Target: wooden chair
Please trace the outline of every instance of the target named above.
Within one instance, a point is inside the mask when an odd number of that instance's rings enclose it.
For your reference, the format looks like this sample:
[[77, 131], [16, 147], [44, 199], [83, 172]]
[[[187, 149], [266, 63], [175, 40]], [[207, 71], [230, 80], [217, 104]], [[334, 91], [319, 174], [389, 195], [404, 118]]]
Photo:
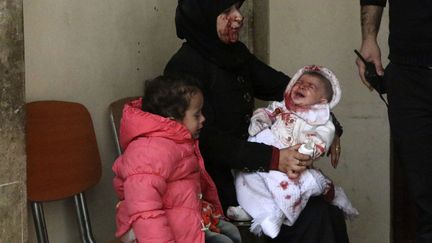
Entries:
[[110, 119], [114, 136], [114, 138], [118, 155], [121, 155], [123, 151], [122, 150], [120, 146], [119, 140], [119, 136], [120, 122], [124, 105], [131, 101], [140, 98], [138, 97], [126, 97], [115, 101], [111, 103], [109, 107]]
[[101, 177], [101, 162], [91, 117], [87, 109], [82, 105], [77, 103], [58, 101], [35, 101], [27, 104], [26, 141], [27, 163], [27, 195], [31, 205], [37, 235], [38, 243], [49, 242], [42, 204], [44, 202], [69, 198], [73, 198], [78, 219], [82, 242], [89, 243], [95, 243], [91, 227], [90, 219], [85, 200], [84, 191], [97, 184]]

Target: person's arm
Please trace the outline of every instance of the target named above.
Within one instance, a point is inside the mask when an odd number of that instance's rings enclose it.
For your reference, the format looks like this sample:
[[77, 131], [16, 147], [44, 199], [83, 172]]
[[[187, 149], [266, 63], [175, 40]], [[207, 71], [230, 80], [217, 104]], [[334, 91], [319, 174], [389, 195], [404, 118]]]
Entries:
[[200, 135], [200, 148], [204, 158], [212, 158], [212, 160], [216, 161], [222, 166], [234, 169], [248, 171], [267, 171], [271, 169], [278, 168], [278, 164], [272, 165], [273, 147], [268, 145], [249, 142], [245, 139], [241, 139], [219, 129], [213, 124], [214, 122], [206, 115], [206, 123], [202, 129]]
[[259, 99], [266, 101], [282, 101], [284, 92], [291, 78], [282, 72], [276, 70], [259, 60], [259, 59], [255, 57], [251, 62], [251, 76], [253, 83], [254, 96]]
[[263, 144], [250, 142], [246, 141], [246, 138], [238, 138], [223, 130], [218, 128], [215, 124], [216, 119], [214, 116], [213, 107], [204, 105], [203, 113], [206, 115], [206, 122], [200, 134], [200, 147], [204, 157], [211, 158], [222, 166], [233, 169], [248, 171], [260, 171], [279, 170], [283, 172], [294, 171], [300, 172], [305, 169], [305, 166], [297, 166], [298, 160], [306, 161], [305, 164], [310, 164], [309, 157], [301, 154], [297, 152], [298, 147], [293, 147], [280, 150], [274, 147]]
[[343, 132], [343, 128], [342, 126], [336, 118], [333, 112], [329, 113], [331, 114], [332, 121], [335, 127], [335, 135], [326, 156], [330, 156], [331, 162], [333, 168], [336, 168], [338, 164], [341, 152], [340, 137], [342, 136]]
[[330, 121], [329, 120], [326, 124], [322, 125], [319, 126], [310, 131], [306, 131], [305, 133], [306, 141], [311, 140], [314, 142], [315, 146], [314, 157], [313, 159], [315, 159], [329, 151], [330, 147], [333, 142], [335, 135], [335, 128], [334, 124]]
[[270, 114], [265, 108], [257, 108], [259, 109], [255, 110], [251, 118], [251, 121], [248, 130], [248, 132], [250, 136], [254, 136], [265, 129], [271, 126], [272, 122], [272, 120]]
[[[208, 124], [203, 127], [200, 136], [200, 147], [204, 157], [211, 157], [223, 166], [233, 169], [243, 170], [247, 172], [258, 171], [278, 170], [285, 173], [289, 173], [290, 178], [295, 178], [311, 164], [310, 157], [297, 152], [300, 145], [294, 146], [280, 150], [275, 147], [259, 143], [249, 142], [244, 139], [240, 139], [229, 135], [218, 129], [214, 126]], [[304, 165], [299, 165], [299, 161], [304, 161]]]
[[285, 104], [282, 102], [272, 101], [265, 109], [264, 107], [256, 109], [253, 114], [251, 118], [251, 120], [248, 131], [250, 136], [254, 136], [274, 123], [276, 115], [284, 110]]
[[[379, 31], [383, 9], [386, 3], [386, 0], [360, 0], [361, 8], [361, 19], [362, 41], [360, 51], [361, 55], [368, 61], [374, 62], [376, 70], [379, 75], [383, 75], [384, 71], [382, 64], [381, 58], [381, 54], [379, 46], [377, 42], [377, 36]], [[356, 63], [358, 67], [359, 75], [363, 83], [371, 90], [373, 89], [371, 85], [367, 82], [364, 76], [365, 66], [363, 62], [357, 57]]]

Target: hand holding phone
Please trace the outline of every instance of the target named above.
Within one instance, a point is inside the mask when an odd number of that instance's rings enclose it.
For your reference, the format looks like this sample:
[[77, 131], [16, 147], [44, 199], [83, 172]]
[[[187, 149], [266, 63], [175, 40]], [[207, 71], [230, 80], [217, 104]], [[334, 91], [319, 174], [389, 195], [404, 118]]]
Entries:
[[365, 65], [365, 70], [364, 75], [367, 82], [380, 94], [385, 94], [386, 92], [385, 85], [384, 87], [383, 77], [377, 74], [375, 66], [374, 64], [375, 63], [366, 61], [364, 57], [356, 50], [354, 50], [354, 51], [359, 58]]

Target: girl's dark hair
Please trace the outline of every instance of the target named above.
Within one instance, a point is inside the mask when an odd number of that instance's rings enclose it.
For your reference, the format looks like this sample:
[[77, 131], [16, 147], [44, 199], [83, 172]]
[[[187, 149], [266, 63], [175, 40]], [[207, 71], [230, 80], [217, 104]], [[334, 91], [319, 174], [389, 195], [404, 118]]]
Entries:
[[201, 91], [199, 83], [196, 79], [186, 75], [180, 74], [176, 75], [165, 75], [156, 77], [155, 79], [146, 81], [144, 87], [144, 95], [142, 101], [142, 110], [165, 117], [171, 117], [177, 120], [183, 119], [186, 111], [190, 103], [191, 97]]

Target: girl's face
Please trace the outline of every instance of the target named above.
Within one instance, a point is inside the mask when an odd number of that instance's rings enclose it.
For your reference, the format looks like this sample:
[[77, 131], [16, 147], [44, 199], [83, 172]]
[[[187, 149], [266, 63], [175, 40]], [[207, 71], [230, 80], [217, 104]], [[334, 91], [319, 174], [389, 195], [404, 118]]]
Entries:
[[203, 126], [205, 119], [201, 111], [203, 104], [203, 96], [201, 92], [198, 92], [192, 96], [190, 102], [189, 106], [185, 112], [185, 116], [181, 122], [191, 133], [193, 138], [198, 139], [200, 130]]
[[217, 18], [217, 33], [219, 38], [222, 42], [226, 44], [238, 42], [239, 38], [239, 32], [243, 24], [243, 19], [244, 19], [239, 10], [240, 6], [240, 3], [236, 3], [226, 10], [220, 14]]
[[293, 86], [291, 90], [290, 96], [293, 103], [298, 106], [305, 108], [315, 104], [326, 103], [327, 101], [325, 93], [325, 86], [322, 80], [315, 76], [307, 74], [303, 74], [299, 79]]

